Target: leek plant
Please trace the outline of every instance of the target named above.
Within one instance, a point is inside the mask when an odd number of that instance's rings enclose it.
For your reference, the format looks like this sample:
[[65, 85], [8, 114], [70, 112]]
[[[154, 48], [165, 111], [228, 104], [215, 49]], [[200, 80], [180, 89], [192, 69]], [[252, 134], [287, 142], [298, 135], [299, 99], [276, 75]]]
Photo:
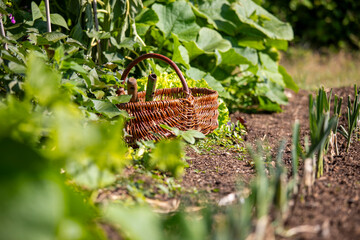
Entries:
[[357, 85], [354, 85], [355, 98], [353, 102], [352, 103], [351, 98], [352, 97], [348, 96], [348, 100], [347, 113], [346, 118], [348, 125], [347, 129], [345, 129], [345, 127], [341, 125], [339, 130], [338, 128], [338, 130], [345, 138], [347, 142], [346, 148], [346, 152], [348, 152], [353, 134], [354, 130], [359, 126], [359, 116], [360, 106], [359, 102], [360, 102], [358, 94], [359, 92], [357, 88]]
[[[310, 133], [311, 145], [308, 152], [307, 152], [306, 156], [315, 160], [315, 164], [314, 164], [316, 175], [319, 179], [323, 174], [324, 168], [324, 157], [327, 152], [329, 144], [331, 134], [336, 128], [338, 122], [339, 116], [337, 115], [330, 117], [330, 108], [332, 93], [332, 89], [330, 92], [329, 97], [323, 88], [320, 88], [314, 100], [313, 97], [310, 93], [309, 98], [309, 119]], [[341, 100], [337, 102], [336, 112], [341, 105]]]
[[334, 115], [336, 118], [336, 123], [332, 132], [331, 133], [330, 142], [333, 148], [334, 152], [336, 152], [336, 155], [339, 155], [338, 145], [337, 144], [337, 137], [336, 133], [338, 132], [338, 124], [341, 113], [341, 107], [343, 99], [342, 97], [340, 98], [336, 95], [335, 94], [334, 101], [334, 112], [333, 110]]

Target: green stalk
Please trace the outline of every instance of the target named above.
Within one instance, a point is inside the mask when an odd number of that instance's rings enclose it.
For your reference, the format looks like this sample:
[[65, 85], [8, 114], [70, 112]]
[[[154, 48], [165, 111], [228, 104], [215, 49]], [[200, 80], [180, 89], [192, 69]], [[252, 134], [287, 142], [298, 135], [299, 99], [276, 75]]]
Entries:
[[324, 152], [322, 151], [320, 151], [317, 157], [317, 161], [316, 166], [317, 164], [316, 169], [317, 167], [316, 175], [317, 173], [317, 178], [319, 178], [323, 175], [324, 163]]
[[[6, 38], [6, 36], [4, 28], [3, 21], [2, 22], [3, 17], [1, 13], [0, 14], [0, 28], [2, 37]], [[5, 50], [8, 50], [8, 46], [6, 42], [4, 45]]]
[[[99, 24], [97, 14], [97, 1], [95, 0], [93, 0], [93, 8], [94, 16], [95, 28], [98, 33], [99, 31]], [[101, 39], [97, 40], [97, 45], [96, 43], [97, 47], [97, 60], [98, 64], [102, 64], [101, 57], [101, 40], [99, 40]]]

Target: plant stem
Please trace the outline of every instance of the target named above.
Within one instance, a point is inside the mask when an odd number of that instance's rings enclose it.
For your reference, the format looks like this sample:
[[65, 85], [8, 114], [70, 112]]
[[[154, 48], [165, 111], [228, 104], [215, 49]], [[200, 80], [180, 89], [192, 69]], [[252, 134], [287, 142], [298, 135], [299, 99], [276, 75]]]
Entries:
[[[6, 38], [6, 36], [3, 24], [2, 17], [3, 19], [2, 14], [0, 14], [0, 23], [1, 33], [2, 37]], [[7, 51], [8, 49], [7, 42], [6, 44], [5, 42], [4, 47]]]
[[[99, 24], [97, 14], [97, 1], [95, 0], [93, 0], [93, 8], [94, 14], [95, 28], [98, 33], [99, 31]], [[97, 61], [100, 65], [101, 63], [101, 48], [100, 44], [101, 44], [100, 40], [101, 39], [97, 40]]]
[[319, 178], [323, 175], [324, 163], [324, 152], [321, 150], [320, 150], [318, 155], [317, 164], [317, 178]]
[[47, 23], [47, 30], [48, 32], [52, 32], [51, 25], [50, 13], [49, 0], [45, 0], [46, 15]]

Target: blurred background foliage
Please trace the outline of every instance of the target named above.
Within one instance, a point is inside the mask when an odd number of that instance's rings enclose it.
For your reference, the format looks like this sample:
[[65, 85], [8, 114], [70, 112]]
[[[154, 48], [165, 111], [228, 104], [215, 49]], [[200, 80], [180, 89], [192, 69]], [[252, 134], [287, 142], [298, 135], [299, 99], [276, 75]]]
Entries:
[[344, 0], [340, 1], [334, 0], [293, 0], [289, 1], [285, 0], [260, 0], [262, 6], [274, 14], [282, 20], [290, 23], [294, 30], [295, 36], [294, 43], [311, 46], [317, 48], [330, 48], [337, 49], [345, 48], [360, 49], [360, 39], [359, 35], [360, 27], [360, 2], [355, 0]]

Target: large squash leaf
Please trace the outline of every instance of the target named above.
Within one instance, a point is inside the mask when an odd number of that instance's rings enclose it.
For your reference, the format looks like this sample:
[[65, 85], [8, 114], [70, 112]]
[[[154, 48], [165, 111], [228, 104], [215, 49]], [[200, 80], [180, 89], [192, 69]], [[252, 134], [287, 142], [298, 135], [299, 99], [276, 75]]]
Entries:
[[172, 33], [176, 35], [180, 40], [190, 41], [195, 40], [197, 35], [200, 28], [195, 21], [195, 16], [192, 10], [190, 5], [184, 0], [179, 0], [181, 1], [176, 1], [170, 4], [165, 5], [159, 4], [153, 4], [152, 9], [158, 14], [159, 20], [156, 25], [165, 35], [168, 39]]

